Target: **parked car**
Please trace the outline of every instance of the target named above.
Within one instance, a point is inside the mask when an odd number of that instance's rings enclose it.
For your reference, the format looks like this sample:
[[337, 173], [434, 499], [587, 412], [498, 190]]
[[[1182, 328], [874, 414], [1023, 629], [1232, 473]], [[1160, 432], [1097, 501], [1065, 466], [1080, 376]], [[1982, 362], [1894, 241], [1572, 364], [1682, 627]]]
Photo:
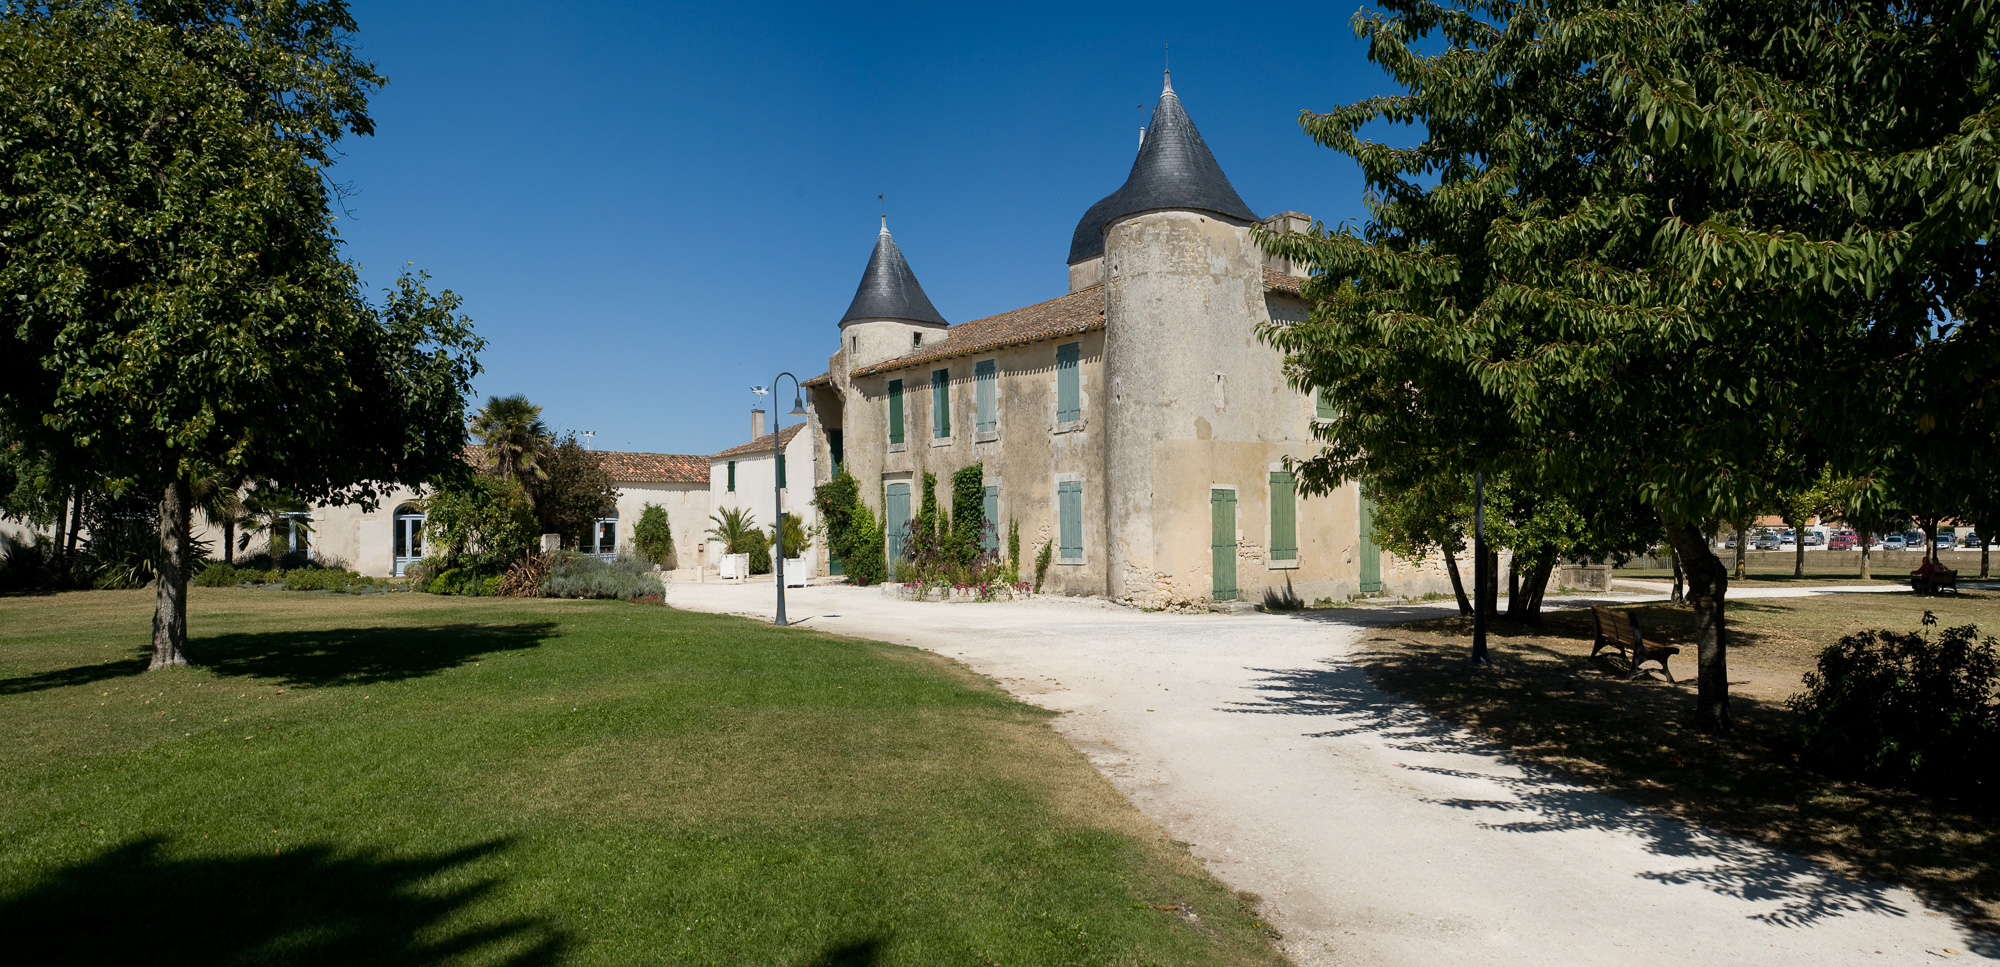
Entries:
[[1780, 546], [1780, 539], [1778, 535], [1772, 532], [1767, 531], [1757, 535], [1753, 548], [1759, 550], [1777, 550]]
[[1857, 546], [1857, 536], [1855, 532], [1850, 530], [1839, 530], [1833, 532], [1827, 540], [1827, 548], [1833, 551], [1854, 550]]
[[1906, 546], [1906, 542], [1903, 536], [1899, 535], [1887, 535], [1881, 538], [1879, 548], [1883, 550], [1903, 550]]
[[1939, 550], [1955, 549], [1957, 545], [1954, 535], [1944, 532], [1940, 532], [1936, 538], [1935, 547]]
[[1815, 547], [1823, 545], [1826, 541], [1826, 536], [1818, 531], [1809, 529], [1805, 535], [1805, 540], [1808, 547]]
[[1979, 549], [1982, 545], [1982, 540], [1976, 532], [1969, 531], [1959, 536], [1960, 540], [1960, 546], [1969, 549]]

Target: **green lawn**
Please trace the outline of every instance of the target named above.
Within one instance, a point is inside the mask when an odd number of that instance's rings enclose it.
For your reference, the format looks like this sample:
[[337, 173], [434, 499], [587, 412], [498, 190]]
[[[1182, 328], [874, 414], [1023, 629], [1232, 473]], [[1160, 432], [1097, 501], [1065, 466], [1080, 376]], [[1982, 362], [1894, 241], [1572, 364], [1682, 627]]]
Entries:
[[1282, 964], [1256, 914], [1134, 810], [1047, 726], [1048, 716], [928, 652], [644, 605], [193, 589], [195, 671], [143, 672], [151, 596], [143, 591], [0, 598], [0, 930], [10, 950], [60, 951], [63, 962], [147, 964]]

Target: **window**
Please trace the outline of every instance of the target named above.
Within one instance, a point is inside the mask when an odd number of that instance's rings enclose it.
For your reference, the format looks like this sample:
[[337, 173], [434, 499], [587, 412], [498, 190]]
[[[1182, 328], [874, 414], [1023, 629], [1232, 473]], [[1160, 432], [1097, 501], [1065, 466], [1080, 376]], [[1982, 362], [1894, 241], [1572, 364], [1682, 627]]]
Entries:
[[727, 462], [727, 492], [734, 492], [736, 489], [736, 462], [732, 460]]
[[786, 478], [786, 471], [785, 456], [782, 452], [776, 455], [776, 464], [777, 486], [781, 489], [787, 487]]
[[425, 515], [408, 504], [397, 508], [393, 518], [392, 544], [393, 548], [393, 575], [404, 576], [407, 567], [422, 559], [424, 552], [424, 531]]
[[986, 523], [981, 535], [982, 550], [996, 555], [1000, 553], [999, 513], [999, 487], [994, 485], [984, 487], [982, 507]]
[[1082, 481], [1066, 480], [1057, 483], [1057, 502], [1059, 545], [1059, 558], [1065, 562], [1081, 563], [1083, 557], [1082, 538]]
[[1336, 416], [1336, 409], [1325, 388], [1321, 387], [1316, 390], [1315, 401], [1315, 420], [1333, 420]]
[[933, 416], [933, 439], [942, 439], [951, 437], [949, 381], [949, 369], [938, 369], [931, 373], [931, 389]]
[[1080, 419], [1080, 385], [1079, 381], [1080, 343], [1069, 343], [1056, 347], [1057, 399], [1057, 423], [1071, 423]]
[[607, 559], [615, 557], [617, 544], [618, 513], [615, 508], [607, 508], [593, 523], [591, 530], [580, 543], [579, 551]]
[[912, 348], [914, 349], [921, 346], [922, 338], [921, 332], [912, 332]]
[[901, 379], [890, 381], [888, 385], [888, 399], [889, 443], [893, 446], [904, 444], [903, 383]]
[[830, 429], [826, 431], [831, 460], [834, 469], [838, 470], [844, 463], [844, 453], [843, 430]]
[[1296, 512], [1296, 486], [1294, 474], [1284, 471], [1272, 471], [1269, 476], [1270, 494], [1270, 559], [1274, 562], [1297, 562]]
[[858, 353], [858, 335], [851, 337], [850, 343], [850, 351]]
[[983, 434], [997, 431], [997, 363], [993, 360], [982, 360], [975, 365], [975, 432]]
[[274, 535], [285, 542], [289, 552], [304, 552], [310, 550], [310, 533], [311, 529], [309, 512], [285, 512], [275, 521], [276, 525]]

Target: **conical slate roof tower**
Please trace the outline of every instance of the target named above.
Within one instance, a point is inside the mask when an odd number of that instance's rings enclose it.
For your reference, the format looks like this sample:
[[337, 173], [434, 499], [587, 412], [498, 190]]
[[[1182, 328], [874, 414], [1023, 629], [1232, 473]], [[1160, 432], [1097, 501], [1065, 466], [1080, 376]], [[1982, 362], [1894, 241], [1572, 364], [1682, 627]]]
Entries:
[[1201, 211], [1248, 223], [1258, 220], [1234, 190], [1177, 97], [1169, 75], [1125, 185], [1091, 207], [1075, 227], [1068, 263], [1074, 265], [1104, 254], [1103, 230], [1109, 222], [1128, 215], [1157, 210]]
[[860, 320], [895, 320], [940, 326], [949, 325], [929, 300], [887, 228], [885, 215], [880, 233], [853, 300], [841, 320], [841, 326]]

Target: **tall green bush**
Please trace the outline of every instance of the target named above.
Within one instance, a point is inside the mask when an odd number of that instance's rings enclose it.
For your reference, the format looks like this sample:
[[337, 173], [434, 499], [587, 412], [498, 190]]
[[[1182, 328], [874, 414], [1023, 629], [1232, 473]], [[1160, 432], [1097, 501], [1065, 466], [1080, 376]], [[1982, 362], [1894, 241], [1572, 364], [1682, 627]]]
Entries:
[[857, 495], [848, 512], [847, 539], [840, 553], [844, 572], [854, 584], [865, 586], [877, 584], [886, 578], [885, 542], [886, 536], [871, 510]]
[[955, 472], [952, 477], [952, 502], [949, 537], [945, 544], [946, 556], [951, 563], [961, 566], [971, 565], [981, 555], [983, 534], [986, 523], [984, 512], [984, 481], [983, 464], [975, 463]]
[[1020, 580], [1020, 557], [1021, 547], [1018, 520], [1010, 517], [1008, 527], [1007, 554], [1007, 579], [1010, 584], [1018, 584]]
[[648, 502], [643, 507], [640, 517], [633, 529], [633, 545], [640, 557], [650, 563], [672, 569], [675, 562], [673, 542], [668, 514], [660, 505]]
[[1848, 636], [1823, 651], [1814, 670], [1805, 676], [1805, 689], [1787, 703], [1798, 715], [1797, 727], [1807, 758], [1829, 772], [1883, 784], [1946, 792], [1970, 792], [1980, 785], [2000, 748], [2000, 712], [1994, 704], [2000, 693], [2000, 656], [1994, 637], [1980, 638], [1976, 626], [1952, 627], [1931, 636], [1937, 619], [1926, 611], [1923, 632], [1867, 631]]
[[536, 546], [539, 531], [528, 497], [516, 480], [479, 475], [467, 475], [439, 482], [436, 493], [425, 502], [425, 526], [432, 556], [439, 560], [439, 570], [451, 569], [468, 570], [484, 575], [502, 574], [513, 561]]

